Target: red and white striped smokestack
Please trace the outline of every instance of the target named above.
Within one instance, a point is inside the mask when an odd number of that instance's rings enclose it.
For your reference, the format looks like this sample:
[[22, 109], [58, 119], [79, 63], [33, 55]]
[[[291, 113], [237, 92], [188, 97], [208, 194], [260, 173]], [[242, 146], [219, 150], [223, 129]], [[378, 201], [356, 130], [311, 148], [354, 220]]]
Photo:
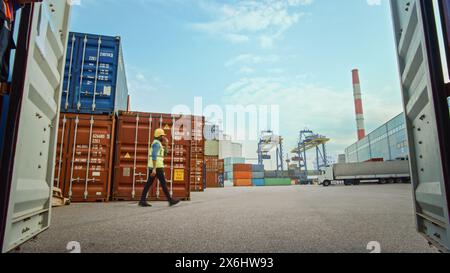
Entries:
[[360, 85], [359, 72], [356, 68], [352, 71], [353, 79], [354, 96], [355, 104], [355, 109], [357, 126], [357, 130], [358, 140], [359, 140], [363, 139], [366, 135], [365, 128], [364, 116], [362, 100], [361, 86]]

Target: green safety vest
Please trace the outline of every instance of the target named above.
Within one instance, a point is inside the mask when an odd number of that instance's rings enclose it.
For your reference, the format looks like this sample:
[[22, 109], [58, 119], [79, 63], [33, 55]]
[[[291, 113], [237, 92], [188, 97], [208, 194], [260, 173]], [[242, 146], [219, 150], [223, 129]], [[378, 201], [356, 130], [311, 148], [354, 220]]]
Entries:
[[160, 149], [157, 156], [156, 164], [156, 168], [159, 169], [164, 168], [164, 159], [165, 151], [164, 147], [160, 141], [158, 140], [154, 140], [154, 141], [149, 148], [149, 153], [148, 166], [150, 169], [154, 169], [152, 156], [153, 152], [153, 145], [157, 143], [160, 145]]

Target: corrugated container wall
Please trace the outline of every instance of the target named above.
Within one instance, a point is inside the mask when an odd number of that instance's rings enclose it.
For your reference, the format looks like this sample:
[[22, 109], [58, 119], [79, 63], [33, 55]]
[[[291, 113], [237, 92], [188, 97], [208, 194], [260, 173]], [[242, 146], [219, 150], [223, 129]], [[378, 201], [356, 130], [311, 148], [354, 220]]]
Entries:
[[128, 95], [128, 90], [120, 37], [114, 37], [72, 32], [69, 37], [67, 52], [61, 111], [70, 113], [103, 114], [108, 114], [127, 109]]
[[75, 202], [95, 202], [100, 201], [104, 202], [109, 200], [112, 175], [113, 150], [115, 125], [115, 119], [114, 115], [95, 115], [62, 113], [60, 118], [55, 169], [55, 186], [59, 188], [63, 191], [64, 196]]
[[222, 166], [220, 165], [224, 163], [218, 159], [218, 156], [205, 156], [205, 163], [206, 171], [205, 169], [206, 174], [205, 178], [206, 182], [206, 187], [209, 188], [215, 188], [222, 187], [221, 183], [220, 182], [220, 176], [223, 171], [221, 173], [221, 169], [223, 169], [223, 164]]
[[192, 116], [191, 131], [191, 138], [190, 161], [190, 187], [191, 191], [196, 192], [200, 192], [204, 191], [205, 186], [203, 176], [204, 178], [204, 168], [205, 144], [204, 133], [205, 117]]
[[[151, 113], [119, 112], [116, 140], [115, 163], [113, 190], [113, 199], [125, 201], [138, 200], [141, 196], [145, 184], [148, 178], [148, 169], [149, 147], [154, 140], [153, 132], [158, 128], [163, 128], [169, 140], [169, 148], [166, 156], [164, 160], [165, 168], [165, 174], [169, 190], [174, 197], [184, 200], [190, 200], [190, 147], [191, 143], [190, 136], [190, 132], [182, 130], [174, 129], [174, 123], [178, 121], [172, 115], [166, 114]], [[149, 200], [167, 200], [158, 181], [153, 186], [149, 194]], [[189, 124], [191, 120], [189, 117], [187, 123]]]

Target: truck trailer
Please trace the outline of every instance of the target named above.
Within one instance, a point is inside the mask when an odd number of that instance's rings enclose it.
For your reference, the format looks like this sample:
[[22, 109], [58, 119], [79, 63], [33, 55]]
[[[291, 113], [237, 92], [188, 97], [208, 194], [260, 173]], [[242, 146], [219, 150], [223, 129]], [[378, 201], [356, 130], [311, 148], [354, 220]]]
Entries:
[[335, 164], [326, 168], [319, 177], [319, 184], [327, 187], [338, 182], [342, 182], [346, 185], [358, 185], [362, 182], [377, 182], [381, 184], [388, 183], [408, 183], [410, 180], [410, 176], [409, 161], [387, 161], [385, 162], [369, 162], [357, 163]]

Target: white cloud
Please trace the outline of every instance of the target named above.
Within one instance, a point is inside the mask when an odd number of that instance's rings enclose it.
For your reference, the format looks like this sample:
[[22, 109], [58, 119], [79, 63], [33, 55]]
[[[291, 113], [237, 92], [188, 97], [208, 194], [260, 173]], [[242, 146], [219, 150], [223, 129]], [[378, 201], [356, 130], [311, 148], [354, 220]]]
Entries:
[[313, 0], [238, 0], [232, 4], [219, 4], [212, 2], [201, 2], [201, 7], [212, 15], [213, 19], [207, 22], [196, 23], [192, 24], [193, 28], [222, 38], [233, 43], [243, 43], [251, 41], [252, 37], [256, 37], [263, 48], [270, 48], [274, 46], [275, 41], [281, 38], [284, 32], [296, 24], [304, 13], [299, 11], [299, 7], [312, 4]]

